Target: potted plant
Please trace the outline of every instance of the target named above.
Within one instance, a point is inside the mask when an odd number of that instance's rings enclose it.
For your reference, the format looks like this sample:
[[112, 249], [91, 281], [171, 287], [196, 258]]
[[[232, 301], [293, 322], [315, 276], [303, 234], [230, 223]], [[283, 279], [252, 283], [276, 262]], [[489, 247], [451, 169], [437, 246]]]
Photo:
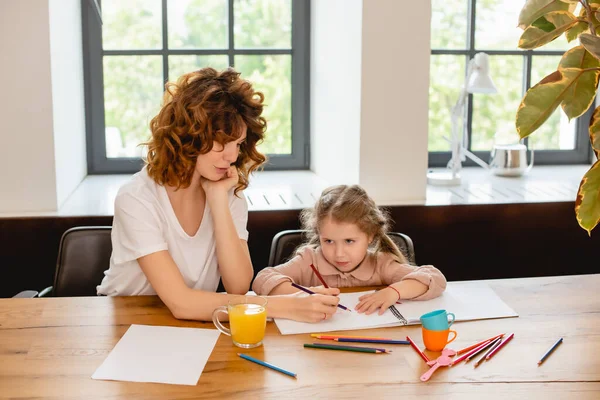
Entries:
[[[545, 122], [560, 105], [569, 119], [578, 117], [585, 113], [594, 103], [600, 75], [600, 38], [597, 33], [600, 28], [600, 0], [527, 0], [519, 16], [518, 26], [524, 30], [519, 40], [519, 48], [529, 50], [543, 46], [564, 34], [569, 42], [579, 39], [580, 44], [564, 53], [556, 70], [545, 77], [538, 83], [529, 89], [522, 100], [516, 115], [516, 129], [522, 139], [528, 137]], [[590, 144], [596, 156], [596, 161], [582, 178], [578, 191], [575, 207], [576, 218], [580, 226], [590, 234], [600, 221], [600, 124], [600, 106], [594, 110], [589, 126]]]

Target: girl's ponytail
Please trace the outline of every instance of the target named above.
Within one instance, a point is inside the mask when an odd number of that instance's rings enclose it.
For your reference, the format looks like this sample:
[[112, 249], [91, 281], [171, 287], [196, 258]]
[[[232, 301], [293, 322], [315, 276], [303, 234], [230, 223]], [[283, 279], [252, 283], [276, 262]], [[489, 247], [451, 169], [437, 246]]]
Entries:
[[405, 256], [400, 250], [396, 244], [385, 232], [381, 232], [379, 236], [378, 241], [377, 251], [384, 253], [389, 253], [393, 255], [394, 260], [401, 264], [409, 264]]

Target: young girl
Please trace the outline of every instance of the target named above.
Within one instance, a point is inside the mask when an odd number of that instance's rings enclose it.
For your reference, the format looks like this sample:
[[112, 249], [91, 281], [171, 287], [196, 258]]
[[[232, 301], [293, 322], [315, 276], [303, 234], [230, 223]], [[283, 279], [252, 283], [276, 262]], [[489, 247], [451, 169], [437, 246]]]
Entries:
[[344, 287], [387, 285], [387, 287], [374, 293], [360, 297], [356, 310], [360, 313], [370, 314], [378, 310], [380, 314], [400, 299], [424, 300], [439, 296], [446, 288], [446, 279], [438, 269], [429, 265], [420, 267], [408, 265], [405, 258], [388, 234], [388, 218], [360, 186], [340, 185], [325, 189], [313, 209], [304, 210], [301, 214], [302, 227], [307, 231], [308, 240], [304, 245], [299, 247], [294, 258], [282, 265], [263, 269], [257, 276], [253, 284], [253, 290], [258, 294], [288, 294], [298, 292], [290, 283], [311, 287], [319, 293], [321, 283], [311, 268], [311, 263], [318, 270], [328, 286], [337, 288]]

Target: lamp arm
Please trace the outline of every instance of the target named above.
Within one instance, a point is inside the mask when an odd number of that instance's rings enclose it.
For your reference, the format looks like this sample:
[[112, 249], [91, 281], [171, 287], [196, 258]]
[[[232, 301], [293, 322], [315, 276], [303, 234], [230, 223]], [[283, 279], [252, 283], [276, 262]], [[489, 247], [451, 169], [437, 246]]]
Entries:
[[461, 125], [462, 128], [459, 134], [459, 119], [464, 116], [464, 107], [467, 96], [468, 96], [467, 85], [473, 71], [473, 65], [474, 61], [470, 60], [468, 64], [467, 75], [458, 98], [451, 110], [451, 158], [448, 165], [452, 170], [453, 177], [456, 177], [460, 171], [461, 167], [461, 162], [465, 160], [462, 149], [466, 147], [464, 131], [464, 126]]

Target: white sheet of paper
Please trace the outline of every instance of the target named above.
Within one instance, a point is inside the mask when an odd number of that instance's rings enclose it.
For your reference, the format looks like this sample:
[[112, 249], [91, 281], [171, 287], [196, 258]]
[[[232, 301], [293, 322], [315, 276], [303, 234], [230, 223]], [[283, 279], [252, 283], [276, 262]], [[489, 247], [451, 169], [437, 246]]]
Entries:
[[[444, 309], [455, 314], [457, 321], [462, 321], [493, 318], [516, 317], [517, 313], [499, 298], [497, 294], [486, 284], [482, 283], [462, 282], [450, 282], [441, 297], [425, 301], [404, 301], [394, 307], [407, 319], [409, 325], [420, 323], [419, 317], [428, 312], [439, 309]], [[394, 326], [399, 326], [403, 324], [388, 310], [380, 316], [376, 313], [368, 315], [338, 310], [332, 318], [318, 323], [306, 323], [283, 319], [274, 319], [278, 328], [283, 335], [365, 329]], [[344, 293], [340, 294], [340, 303], [352, 309], [357, 305], [359, 297], [372, 291], [366, 292]]]
[[92, 376], [92, 379], [140, 382], [149, 382], [188, 385], [196, 385], [201, 374], [220, 334], [219, 330], [160, 326], [132, 325], [115, 346], [108, 356]]

